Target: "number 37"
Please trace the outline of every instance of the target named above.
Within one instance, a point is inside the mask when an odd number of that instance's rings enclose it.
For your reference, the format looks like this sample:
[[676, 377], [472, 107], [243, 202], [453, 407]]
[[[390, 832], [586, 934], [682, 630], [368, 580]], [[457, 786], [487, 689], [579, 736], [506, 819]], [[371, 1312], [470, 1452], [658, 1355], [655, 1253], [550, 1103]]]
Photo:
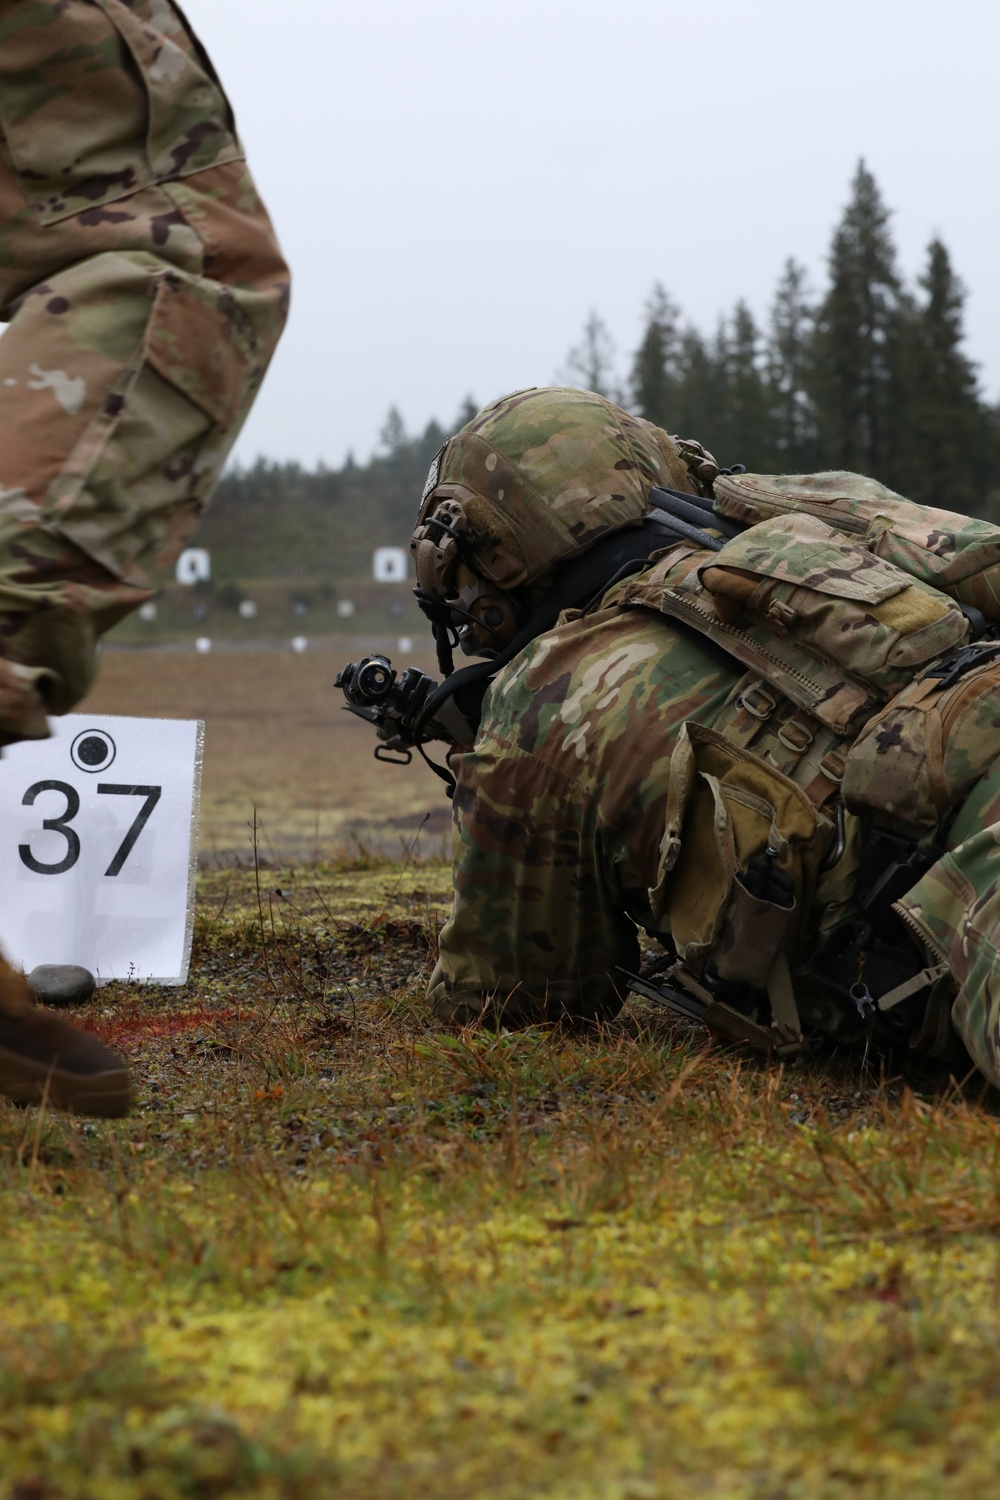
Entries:
[[[66, 841], [66, 850], [62, 859], [53, 863], [42, 862], [33, 854], [29, 844], [19, 844], [19, 855], [25, 866], [36, 873], [50, 875], [65, 873], [78, 862], [81, 852], [81, 842], [76, 830], [69, 826], [80, 810], [80, 795], [70, 784], [57, 780], [42, 780], [29, 787], [21, 801], [24, 806], [33, 806], [38, 795], [48, 791], [61, 793], [67, 805], [59, 816], [42, 820], [42, 829], [60, 833]], [[97, 786], [97, 793], [105, 795], [144, 797], [144, 802], [105, 873], [109, 878], [118, 876], [161, 796], [161, 787], [104, 783]]]

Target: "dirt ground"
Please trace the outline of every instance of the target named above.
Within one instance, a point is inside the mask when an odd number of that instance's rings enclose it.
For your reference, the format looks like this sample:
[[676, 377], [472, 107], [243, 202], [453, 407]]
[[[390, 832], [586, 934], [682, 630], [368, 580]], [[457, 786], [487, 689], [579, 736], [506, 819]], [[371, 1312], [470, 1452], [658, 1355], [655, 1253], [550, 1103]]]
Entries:
[[[315, 860], [350, 851], [358, 844], [394, 853], [418, 840], [418, 851], [427, 857], [445, 851], [451, 812], [441, 784], [417, 757], [409, 767], [386, 766], [374, 760], [375, 732], [343, 709], [343, 697], [333, 684], [343, 662], [373, 648], [371, 642], [348, 642], [298, 655], [278, 648], [216, 650], [201, 656], [192, 649], [102, 650], [97, 686], [76, 712], [203, 719], [206, 726], [199, 848], [204, 863], [252, 857], [251, 826], [256, 808], [261, 854], [270, 861]], [[434, 670], [431, 653], [406, 657], [405, 664]]]

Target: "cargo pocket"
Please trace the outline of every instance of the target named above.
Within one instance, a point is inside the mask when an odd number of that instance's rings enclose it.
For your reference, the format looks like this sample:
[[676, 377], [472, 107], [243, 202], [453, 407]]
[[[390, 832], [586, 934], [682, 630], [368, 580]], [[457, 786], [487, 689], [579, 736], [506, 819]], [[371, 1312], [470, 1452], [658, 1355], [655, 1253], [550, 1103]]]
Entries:
[[7, 154], [30, 208], [38, 221], [48, 225], [86, 210], [97, 211], [105, 204], [142, 189], [151, 180], [145, 148], [150, 116], [146, 91], [117, 30], [97, 6], [84, 4], [68, 8], [40, 7], [34, 16], [24, 7], [6, 7], [0, 26], [0, 122]]
[[145, 358], [156, 372], [187, 397], [225, 433], [233, 426], [247, 401], [252, 357], [248, 337], [230, 312], [220, 311], [218, 290], [212, 283], [205, 287], [168, 271], [162, 278], [156, 295], [145, 342]]
[[965, 641], [970, 627], [959, 606], [948, 596], [921, 583], [811, 515], [794, 513], [764, 521], [732, 540], [698, 569], [701, 582], [714, 598], [720, 618], [733, 622], [744, 612], [767, 623], [776, 636], [786, 637], [888, 695], [900, 690], [918, 668]]
[[[690, 723], [683, 728], [671, 760], [671, 777], [657, 882], [648, 894], [652, 911], [685, 963], [700, 966], [711, 957], [721, 975], [720, 958], [728, 976], [753, 983], [767, 974], [779, 952], [796, 943], [802, 911], [808, 910], [820, 864], [833, 835], [832, 825], [818, 813], [802, 790], [770, 765], [705, 727]], [[755, 861], [764, 861], [794, 898], [760, 899], [753, 892]]]
[[[47, 498], [42, 519], [117, 577], [143, 590], [155, 584], [159, 572], [171, 563], [195, 528], [251, 398], [259, 365], [254, 337], [235, 306], [222, 308], [217, 287], [172, 270], [150, 276], [148, 317], [132, 360], [122, 373], [100, 414], [90, 423]], [[133, 259], [154, 264], [150, 256]], [[109, 279], [109, 296], [117, 285]]]
[[40, 9], [38, 18], [22, 13], [0, 21], [0, 124], [10, 162], [37, 222], [48, 225], [85, 212], [93, 213], [158, 181], [174, 179], [242, 156], [229, 102], [176, 7], [163, 0], [148, 25], [121, 0], [98, 0], [94, 3]]

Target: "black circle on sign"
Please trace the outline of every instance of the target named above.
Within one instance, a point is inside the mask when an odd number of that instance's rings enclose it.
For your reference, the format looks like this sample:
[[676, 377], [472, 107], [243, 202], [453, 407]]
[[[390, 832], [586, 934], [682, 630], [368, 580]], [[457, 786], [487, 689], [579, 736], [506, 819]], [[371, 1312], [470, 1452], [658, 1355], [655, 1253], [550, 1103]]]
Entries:
[[107, 770], [115, 759], [117, 746], [111, 736], [105, 731], [97, 729], [89, 729], [76, 736], [71, 747], [71, 757], [75, 765], [81, 770], [91, 774]]

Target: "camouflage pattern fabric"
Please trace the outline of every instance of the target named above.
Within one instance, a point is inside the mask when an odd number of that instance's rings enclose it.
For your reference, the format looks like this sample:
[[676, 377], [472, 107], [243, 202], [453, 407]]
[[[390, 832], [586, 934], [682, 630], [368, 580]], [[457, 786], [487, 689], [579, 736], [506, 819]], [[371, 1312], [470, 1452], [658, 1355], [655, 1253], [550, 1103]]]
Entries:
[[[493, 681], [475, 748], [449, 757], [458, 782], [454, 804], [453, 862], [455, 890], [453, 913], [441, 933], [440, 958], [427, 995], [439, 1021], [466, 1025], [481, 1017], [513, 1025], [613, 1016], [624, 992], [615, 967], [638, 967], [636, 927], [666, 935], [668, 919], [655, 889], [671, 784], [671, 758], [685, 723], [720, 724], [741, 678], [740, 667], [651, 610], [613, 607], [562, 622], [527, 648]], [[991, 1083], [1000, 1088], [1000, 756], [965, 799], [948, 837], [949, 848], [897, 906], [919, 949], [951, 969], [936, 985], [918, 1045], [961, 1066], [962, 1045]], [[961, 701], [966, 716], [981, 728], [1000, 721], [1000, 674], [984, 670], [989, 688]], [[807, 920], [818, 935], [831, 915], [818, 897]], [[844, 889], [830, 910], [842, 909]], [[944, 1033], [930, 1034], [940, 1019]]]
[[932, 674], [919, 677], [867, 724], [847, 753], [842, 788], [844, 803], [852, 812], [886, 824], [916, 841], [933, 841], [940, 823], [970, 795], [996, 759], [1000, 721], [1000, 667], [995, 646], [969, 648], [966, 654], [975, 663], [950, 685]]
[[[945, 1003], [949, 1003], [952, 1024], [978, 1068], [994, 1086], [1000, 1088], [1000, 760], [999, 756], [962, 806], [950, 830], [947, 851], [896, 906], [932, 958], [946, 962], [951, 973], [943, 983]], [[995, 719], [1000, 720], [1000, 695], [994, 695]]]
[[655, 485], [699, 493], [689, 465], [703, 464], [706, 456], [698, 444], [684, 443], [593, 392], [554, 387], [516, 392], [483, 409], [450, 440], [432, 470], [418, 518], [418, 528], [436, 508], [438, 487], [457, 485], [470, 494], [463, 507], [478, 542], [501, 541], [524, 562], [523, 583], [534, 584], [556, 566], [585, 551], [605, 534], [638, 522], [647, 511], [649, 490]]
[[656, 930], [649, 889], [655, 883], [670, 784], [670, 758], [684, 722], [692, 717], [709, 726], [742, 673], [665, 620], [644, 611], [612, 609], [563, 623], [531, 644], [496, 679], [486, 700], [480, 733], [473, 751], [450, 756], [458, 784], [454, 800], [455, 911], [441, 933], [439, 969], [431, 981], [430, 998], [439, 1019], [461, 1024], [489, 1009], [512, 1025], [571, 1016], [612, 1016], [621, 1005], [614, 967], [637, 968], [636, 924]]
[[808, 475], [720, 475], [713, 484], [714, 509], [723, 516], [753, 525], [769, 518], [794, 513], [812, 515], [838, 529], [863, 538], [873, 554], [961, 602], [979, 609], [989, 620], [1000, 621], [1000, 528], [991, 523], [907, 500], [871, 478], [846, 471], [831, 471]]
[[0, 355], [0, 744], [47, 734], [46, 712], [67, 712], [90, 687], [96, 637], [146, 598], [158, 573], [172, 562], [195, 526], [262, 379], [286, 317], [290, 278], [243, 159], [230, 107], [203, 50], [171, 0], [0, 0], [0, 315], [9, 321]]
[[897, 566], [872, 556], [868, 551], [808, 514], [793, 514], [764, 521], [731, 540], [699, 571], [702, 582], [718, 597], [732, 604], [731, 620], [744, 611], [769, 622], [773, 630], [802, 644], [809, 652], [835, 664], [887, 694], [896, 693], [910, 681], [915, 670], [965, 641], [970, 627], [957, 605], [946, 595], [914, 579]]

